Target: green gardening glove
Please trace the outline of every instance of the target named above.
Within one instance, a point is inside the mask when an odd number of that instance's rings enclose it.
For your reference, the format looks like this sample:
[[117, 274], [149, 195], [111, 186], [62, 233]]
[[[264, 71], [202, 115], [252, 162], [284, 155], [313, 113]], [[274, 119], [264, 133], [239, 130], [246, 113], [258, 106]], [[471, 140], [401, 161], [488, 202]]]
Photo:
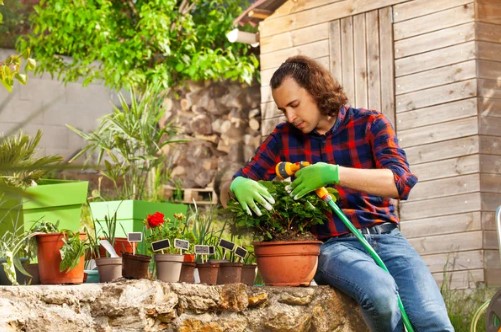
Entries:
[[257, 216], [261, 216], [262, 214], [256, 203], [256, 202], [268, 210], [272, 211], [272, 206], [275, 202], [273, 198], [266, 188], [262, 185], [252, 179], [246, 178], [239, 176], [234, 179], [230, 185], [230, 189], [234, 194], [236, 198], [244, 210], [250, 215], [252, 215], [251, 210], [255, 212]]
[[305, 167], [296, 172], [295, 175], [296, 179], [291, 184], [292, 191], [291, 196], [295, 199], [299, 199], [310, 192], [327, 185], [338, 184], [339, 182], [339, 166], [322, 162], [319, 162]]

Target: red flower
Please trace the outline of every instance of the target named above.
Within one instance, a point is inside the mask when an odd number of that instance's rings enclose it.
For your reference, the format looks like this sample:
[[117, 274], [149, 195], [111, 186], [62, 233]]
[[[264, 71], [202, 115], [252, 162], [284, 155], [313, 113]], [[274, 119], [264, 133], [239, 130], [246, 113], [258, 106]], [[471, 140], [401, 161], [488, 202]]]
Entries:
[[159, 212], [155, 212], [154, 214], [148, 214], [147, 219], [147, 226], [149, 226], [149, 228], [153, 228], [157, 227], [161, 225], [165, 222], [164, 214], [163, 214]]

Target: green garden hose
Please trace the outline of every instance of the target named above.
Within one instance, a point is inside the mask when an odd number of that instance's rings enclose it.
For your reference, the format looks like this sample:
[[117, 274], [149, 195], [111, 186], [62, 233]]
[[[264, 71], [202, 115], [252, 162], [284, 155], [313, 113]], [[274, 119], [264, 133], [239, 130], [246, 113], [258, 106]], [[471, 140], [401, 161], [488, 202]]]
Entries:
[[[363, 246], [367, 250], [371, 256], [382, 269], [388, 273], [390, 273], [384, 263], [376, 252], [367, 241], [358, 229], [353, 225], [336, 204], [325, 188], [321, 188], [316, 191], [317, 195], [329, 205], [335, 213], [341, 220], [344, 224], [355, 236]], [[399, 294], [397, 293], [398, 304], [401, 314], [403, 321], [405, 327], [408, 332], [414, 332], [412, 325], [408, 317], [402, 302]]]

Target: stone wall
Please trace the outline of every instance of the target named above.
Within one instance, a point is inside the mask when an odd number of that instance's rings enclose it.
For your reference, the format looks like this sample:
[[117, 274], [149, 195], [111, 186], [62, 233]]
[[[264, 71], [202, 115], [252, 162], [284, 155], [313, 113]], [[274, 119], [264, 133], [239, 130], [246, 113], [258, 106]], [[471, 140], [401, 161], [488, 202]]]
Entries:
[[0, 286], [0, 331], [142, 331], [216, 332], [261, 331], [279, 332], [326, 331], [362, 332], [367, 330], [359, 309], [351, 299], [327, 286], [317, 286], [300, 288], [264, 287], [248, 287], [242, 284], [232, 284], [213, 286], [197, 284], [175, 283], [171, 284], [143, 279], [122, 281], [104, 284], [17, 286]]

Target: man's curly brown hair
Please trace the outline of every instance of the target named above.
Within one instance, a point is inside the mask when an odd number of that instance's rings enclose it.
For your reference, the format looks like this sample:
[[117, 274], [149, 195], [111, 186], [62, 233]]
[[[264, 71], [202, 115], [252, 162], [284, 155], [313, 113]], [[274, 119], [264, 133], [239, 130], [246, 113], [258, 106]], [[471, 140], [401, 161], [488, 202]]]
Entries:
[[321, 113], [325, 115], [334, 116], [338, 114], [340, 107], [347, 103], [348, 100], [344, 92], [342, 87], [336, 79], [326, 69], [313, 59], [300, 55], [296, 55], [288, 58], [274, 73], [270, 81], [271, 88], [276, 89], [281, 85], [285, 78], [290, 77], [294, 79], [299, 85], [310, 93], [316, 102]]

